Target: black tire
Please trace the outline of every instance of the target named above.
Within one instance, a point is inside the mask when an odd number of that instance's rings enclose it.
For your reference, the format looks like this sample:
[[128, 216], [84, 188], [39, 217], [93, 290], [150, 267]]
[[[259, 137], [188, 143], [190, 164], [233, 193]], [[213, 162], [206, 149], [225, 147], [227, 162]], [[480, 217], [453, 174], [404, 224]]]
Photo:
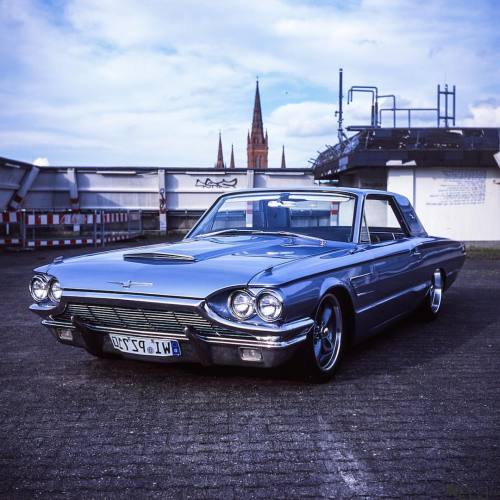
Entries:
[[444, 277], [442, 271], [439, 269], [435, 269], [431, 279], [431, 285], [420, 307], [417, 312], [417, 318], [426, 321], [432, 321], [437, 318], [441, 309], [444, 290]]
[[315, 324], [309, 333], [306, 341], [301, 350], [303, 368], [305, 377], [312, 382], [320, 383], [325, 382], [331, 379], [337, 370], [345, 349], [346, 341], [345, 322], [343, 318], [343, 309], [340, 301], [336, 295], [332, 293], [328, 293], [322, 298], [315, 314]]

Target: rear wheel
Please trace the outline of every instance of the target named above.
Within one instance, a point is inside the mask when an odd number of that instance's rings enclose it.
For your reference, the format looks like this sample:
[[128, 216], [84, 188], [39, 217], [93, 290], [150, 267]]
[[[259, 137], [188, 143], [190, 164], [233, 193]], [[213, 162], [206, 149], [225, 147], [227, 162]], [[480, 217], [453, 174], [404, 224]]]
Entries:
[[437, 317], [441, 309], [444, 287], [444, 282], [443, 275], [440, 269], [434, 270], [429, 290], [419, 310], [419, 317], [425, 320], [432, 320]]
[[325, 381], [331, 378], [335, 372], [340, 362], [344, 348], [344, 328], [341, 303], [334, 294], [328, 294], [324, 296], [319, 305], [316, 313], [314, 326], [308, 336], [304, 352], [303, 353], [306, 373], [308, 378], [314, 381], [320, 382]]

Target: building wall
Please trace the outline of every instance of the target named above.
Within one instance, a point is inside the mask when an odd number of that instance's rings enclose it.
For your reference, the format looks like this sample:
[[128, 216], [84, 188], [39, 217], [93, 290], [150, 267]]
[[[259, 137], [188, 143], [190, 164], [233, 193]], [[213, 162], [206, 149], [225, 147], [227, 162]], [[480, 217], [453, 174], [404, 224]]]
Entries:
[[[22, 208], [45, 211], [74, 209], [87, 210], [105, 209], [140, 210], [150, 213], [149, 229], [188, 229], [194, 222], [216, 199], [222, 193], [249, 188], [289, 188], [314, 186], [314, 179], [311, 169], [269, 169], [261, 171], [238, 169], [214, 170], [143, 168], [67, 167], [43, 167], [33, 182], [22, 204]], [[21, 170], [2, 167], [0, 172], [3, 185], [10, 188], [5, 194], [2, 209], [6, 208], [7, 202], [20, 184]], [[162, 214], [160, 206], [165, 208]], [[17, 178], [10, 178], [17, 174]]]
[[414, 206], [424, 226], [429, 234], [443, 236], [463, 241], [500, 241], [500, 168], [437, 168], [406, 169], [396, 168], [388, 169], [388, 190], [400, 193], [408, 197]]

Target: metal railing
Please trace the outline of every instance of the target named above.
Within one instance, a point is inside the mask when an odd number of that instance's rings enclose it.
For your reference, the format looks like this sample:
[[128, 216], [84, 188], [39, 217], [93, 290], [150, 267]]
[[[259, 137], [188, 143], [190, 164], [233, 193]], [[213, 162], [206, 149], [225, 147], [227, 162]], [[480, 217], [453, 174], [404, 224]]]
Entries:
[[111, 242], [122, 241], [133, 239], [143, 234], [143, 215], [141, 210], [107, 210], [73, 211], [20, 210], [1, 212], [0, 227], [0, 247], [13, 246], [21, 248], [55, 247], [66, 246], [81, 246], [88, 245], [96, 247], [102, 247]]

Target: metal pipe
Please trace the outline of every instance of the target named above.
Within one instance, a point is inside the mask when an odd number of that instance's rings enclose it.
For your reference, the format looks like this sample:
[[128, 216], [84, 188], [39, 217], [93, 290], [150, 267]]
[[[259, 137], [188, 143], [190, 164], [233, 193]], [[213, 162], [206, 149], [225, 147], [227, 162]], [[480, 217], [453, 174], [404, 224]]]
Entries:
[[445, 127], [448, 128], [448, 88], [448, 84], [445, 84]]
[[343, 129], [343, 70], [341, 67], [339, 70], [339, 84], [338, 107], [338, 139], [340, 144], [344, 139], [345, 135]]
[[456, 87], [457, 86], [453, 85], [453, 126], [455, 126], [456, 110]]
[[[379, 95], [377, 99], [392, 98], [393, 104], [392, 108], [383, 108], [386, 109], [392, 109], [393, 111], [393, 126], [395, 129], [396, 125], [396, 111], [395, 113], [396, 105], [396, 96], [393, 94], [388, 94], [384, 95]], [[382, 121], [381, 110], [379, 112], [379, 122], [378, 126], [382, 124]]]
[[437, 87], [437, 107], [438, 111], [437, 116], [437, 126], [439, 129], [440, 125], [441, 116], [440, 107], [441, 103], [440, 102], [440, 94], [441, 96], [440, 84], [438, 84]]

